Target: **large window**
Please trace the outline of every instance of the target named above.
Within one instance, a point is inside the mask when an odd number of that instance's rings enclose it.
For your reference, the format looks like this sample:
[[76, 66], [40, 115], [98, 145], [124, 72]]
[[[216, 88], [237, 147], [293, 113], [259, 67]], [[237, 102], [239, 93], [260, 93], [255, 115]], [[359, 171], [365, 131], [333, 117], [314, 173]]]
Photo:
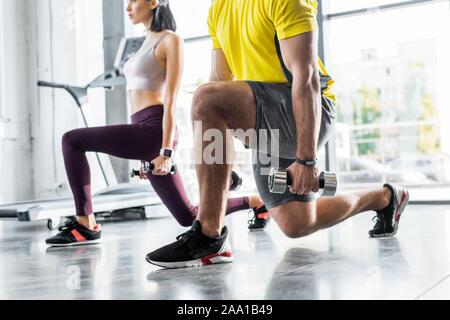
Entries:
[[170, 5], [177, 21], [178, 30], [177, 31], [182, 37], [186, 39], [193, 38], [201, 36], [208, 35], [208, 31], [207, 20], [209, 9], [211, 5], [212, 0], [197, 0], [193, 1], [179, 0], [171, 0]]
[[[450, 200], [450, 126], [447, 120], [450, 115], [449, 101], [447, 97], [450, 45], [448, 33], [450, 29], [450, 14], [449, 1], [400, 1], [394, 5], [392, 1], [375, 1], [347, 0], [347, 1], [324, 1], [325, 35], [324, 39], [326, 67], [336, 82], [334, 89], [337, 96], [338, 122], [336, 127], [337, 163], [341, 185], [344, 189], [353, 190], [372, 187], [386, 181], [410, 186], [412, 200]], [[361, 11], [355, 14], [355, 10], [374, 5], [385, 5], [384, 9]], [[347, 15], [341, 11], [350, 11]]]
[[395, 3], [399, 4], [401, 3], [403, 4], [407, 2], [415, 2], [410, 0], [399, 0], [395, 1], [391, 0], [345, 0], [334, 1], [326, 0], [326, 5], [325, 9], [327, 14], [339, 14], [344, 12], [361, 10], [364, 9], [377, 10], [377, 7], [389, 6]]

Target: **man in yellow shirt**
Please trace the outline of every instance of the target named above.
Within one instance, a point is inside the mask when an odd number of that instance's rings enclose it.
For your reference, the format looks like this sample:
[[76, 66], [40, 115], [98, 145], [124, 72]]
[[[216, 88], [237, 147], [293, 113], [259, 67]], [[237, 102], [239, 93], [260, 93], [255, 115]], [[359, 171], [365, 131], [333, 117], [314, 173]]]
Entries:
[[[407, 188], [388, 184], [377, 190], [317, 199], [315, 194], [319, 189], [317, 161], [317, 151], [326, 143], [335, 119], [334, 95], [331, 90], [333, 82], [318, 57], [318, 25], [316, 21], [317, 0], [215, 0], [210, 9], [208, 24], [213, 44], [211, 77], [209, 83], [200, 87], [193, 96], [192, 117], [194, 128], [194, 153], [198, 161], [197, 168], [200, 190], [200, 207], [197, 219], [189, 231], [178, 237], [177, 241], [148, 254], [146, 258], [149, 263], [169, 268], [194, 266], [214, 263], [231, 262], [233, 258], [228, 237], [228, 230], [224, 223], [225, 206], [234, 153], [231, 132], [247, 146], [254, 149], [254, 177], [259, 192], [272, 217], [287, 236], [292, 238], [303, 237], [321, 229], [327, 228], [361, 212], [372, 210], [377, 211], [377, 222], [368, 235], [375, 237], [393, 236], [397, 230], [400, 217], [410, 199]], [[286, 169], [292, 180], [291, 188], [283, 194], [271, 194], [268, 189], [268, 170], [272, 166]], [[222, 134], [218, 137], [222, 149], [215, 152], [216, 161], [212, 163], [205, 158], [211, 141], [204, 137], [218, 131]], [[270, 161], [266, 161], [260, 154], [268, 154]], [[239, 130], [255, 134], [238, 134]]]

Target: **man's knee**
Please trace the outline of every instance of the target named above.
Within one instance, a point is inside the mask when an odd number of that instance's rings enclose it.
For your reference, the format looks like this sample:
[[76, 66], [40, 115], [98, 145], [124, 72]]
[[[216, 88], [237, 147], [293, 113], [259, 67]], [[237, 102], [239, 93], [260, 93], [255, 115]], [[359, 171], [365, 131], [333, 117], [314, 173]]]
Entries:
[[316, 231], [315, 214], [314, 206], [310, 203], [294, 202], [290, 202], [270, 210], [272, 215], [282, 231], [287, 237], [294, 239], [308, 236]]
[[207, 83], [203, 85], [198, 88], [194, 94], [193, 98], [192, 107], [191, 111], [193, 120], [203, 120], [207, 117], [211, 116], [217, 113], [219, 109], [218, 106], [218, 88], [216, 84]]
[[286, 236], [292, 239], [295, 239], [307, 236], [314, 232], [311, 226], [303, 225], [287, 225], [289, 226], [281, 227], [281, 229]]

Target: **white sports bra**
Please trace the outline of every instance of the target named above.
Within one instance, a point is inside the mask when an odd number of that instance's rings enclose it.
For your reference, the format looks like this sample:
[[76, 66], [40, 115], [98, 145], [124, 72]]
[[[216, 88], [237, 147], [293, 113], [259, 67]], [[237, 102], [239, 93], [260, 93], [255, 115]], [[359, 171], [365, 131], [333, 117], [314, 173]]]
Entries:
[[166, 76], [166, 71], [160, 65], [155, 56], [155, 49], [157, 46], [169, 32], [167, 32], [162, 36], [152, 45], [150, 49], [145, 48], [145, 42], [133, 57], [132, 57], [125, 63], [123, 71], [127, 82], [127, 91], [134, 90], [145, 90], [163, 93]]

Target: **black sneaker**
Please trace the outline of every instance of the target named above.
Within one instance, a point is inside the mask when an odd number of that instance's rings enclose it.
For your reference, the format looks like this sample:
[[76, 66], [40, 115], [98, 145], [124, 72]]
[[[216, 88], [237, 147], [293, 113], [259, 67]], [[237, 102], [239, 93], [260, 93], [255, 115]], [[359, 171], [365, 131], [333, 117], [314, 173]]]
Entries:
[[254, 214], [253, 213], [253, 218], [248, 221], [249, 226], [248, 227], [250, 231], [260, 231], [265, 229], [271, 218], [270, 214], [264, 204], [261, 207], [255, 208], [252, 209]]
[[391, 200], [389, 205], [384, 209], [377, 212], [375, 225], [373, 229], [368, 232], [371, 237], [387, 237], [394, 236], [397, 232], [400, 219], [401, 215], [409, 201], [409, 193], [406, 188], [389, 184], [385, 184], [384, 187], [388, 187], [391, 192]]
[[65, 225], [59, 228], [60, 232], [56, 235], [47, 239], [46, 244], [50, 246], [58, 247], [75, 246], [92, 244], [96, 244], [101, 242], [101, 227], [98, 223], [94, 230], [88, 229], [77, 222], [76, 218], [70, 217], [65, 223]]
[[222, 229], [222, 235], [218, 237], [209, 237], [202, 234], [200, 221], [195, 220], [190, 230], [177, 237], [177, 241], [150, 253], [146, 255], [146, 260], [150, 263], [161, 267], [170, 268], [177, 268], [192, 267], [220, 263], [232, 262], [233, 258], [230, 244], [228, 238], [228, 230], [226, 226]]

